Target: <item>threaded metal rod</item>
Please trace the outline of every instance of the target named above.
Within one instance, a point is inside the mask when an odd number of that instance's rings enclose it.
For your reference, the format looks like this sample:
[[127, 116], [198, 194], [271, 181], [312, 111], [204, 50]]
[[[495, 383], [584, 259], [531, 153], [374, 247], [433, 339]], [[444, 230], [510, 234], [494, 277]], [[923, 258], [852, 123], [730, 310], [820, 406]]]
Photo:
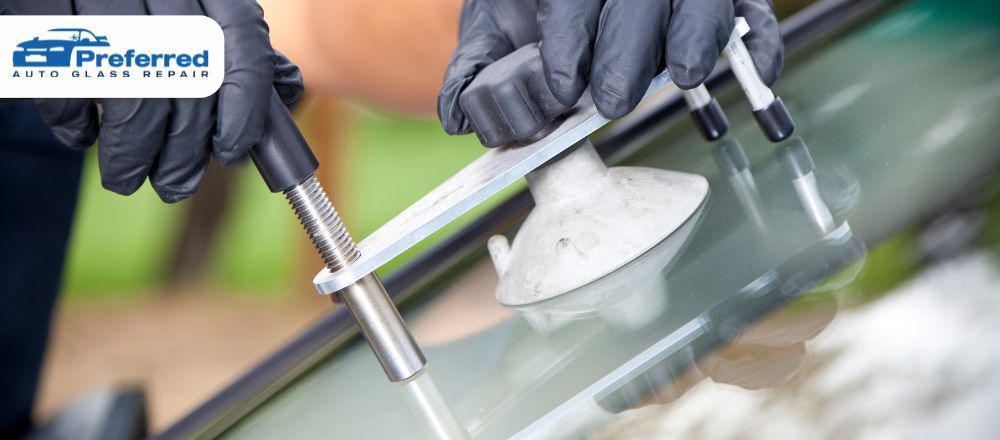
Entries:
[[[426, 360], [374, 271], [337, 293], [356, 321], [389, 379], [395, 383], [411, 377], [423, 369]], [[285, 195], [314, 245], [331, 271], [341, 270], [360, 257], [360, 250], [346, 229], [322, 187], [315, 176], [310, 176], [304, 181], [285, 191]]]
[[333, 271], [341, 270], [348, 264], [360, 257], [360, 252], [331, 203], [327, 195], [315, 176], [311, 176], [303, 182], [291, 188], [284, 193], [314, 245], [324, 261], [327, 268]]

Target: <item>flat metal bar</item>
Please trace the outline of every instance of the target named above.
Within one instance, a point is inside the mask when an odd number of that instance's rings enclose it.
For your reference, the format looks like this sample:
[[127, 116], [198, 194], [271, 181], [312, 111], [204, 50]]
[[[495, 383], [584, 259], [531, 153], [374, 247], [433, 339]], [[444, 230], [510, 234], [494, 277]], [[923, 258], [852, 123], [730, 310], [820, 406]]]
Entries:
[[[319, 293], [328, 294], [345, 288], [378, 268], [468, 211], [566, 150], [608, 123], [608, 119], [600, 115], [589, 97], [585, 92], [584, 97], [571, 111], [560, 126], [551, 133], [529, 145], [502, 147], [489, 150], [359, 243], [361, 257], [348, 267], [334, 273], [327, 269], [321, 270], [313, 280]], [[664, 71], [654, 78], [645, 94], [646, 98], [672, 83], [668, 72]]]

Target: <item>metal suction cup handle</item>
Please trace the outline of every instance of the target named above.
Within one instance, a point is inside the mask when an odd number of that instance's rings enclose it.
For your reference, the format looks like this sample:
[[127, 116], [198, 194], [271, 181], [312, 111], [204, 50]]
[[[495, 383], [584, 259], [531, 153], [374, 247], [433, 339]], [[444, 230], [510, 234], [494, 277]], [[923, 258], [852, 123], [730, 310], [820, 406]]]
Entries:
[[[250, 156], [271, 191], [284, 194], [328, 268], [333, 271], [340, 270], [357, 260], [362, 255], [314, 174], [318, 162], [277, 93], [273, 91], [265, 132], [261, 142], [251, 150]], [[339, 291], [339, 295], [359, 326], [389, 379], [396, 382], [410, 378], [423, 369], [425, 358], [375, 273], [370, 273]]]
[[545, 127], [570, 110], [573, 106], [562, 104], [550, 91], [545, 81], [538, 44], [532, 43], [521, 48], [482, 69], [460, 95], [459, 104], [482, 144], [491, 148], [509, 144], [528, 141], [546, 133]]

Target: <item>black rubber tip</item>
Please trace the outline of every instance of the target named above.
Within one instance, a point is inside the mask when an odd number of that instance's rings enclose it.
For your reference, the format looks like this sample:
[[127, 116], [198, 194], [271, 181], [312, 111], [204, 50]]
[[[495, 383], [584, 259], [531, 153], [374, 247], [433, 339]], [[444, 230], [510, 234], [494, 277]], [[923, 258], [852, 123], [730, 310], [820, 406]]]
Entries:
[[717, 101], [713, 99], [708, 104], [700, 108], [692, 109], [690, 113], [696, 125], [699, 129], [706, 140], [713, 141], [720, 139], [728, 132], [729, 126], [729, 122]]
[[277, 92], [273, 90], [267, 116], [267, 122], [261, 142], [250, 150], [251, 157], [270, 190], [274, 192], [282, 192], [301, 182], [313, 174], [318, 166], [318, 162], [285, 106]]
[[776, 98], [770, 105], [762, 109], [753, 112], [755, 118], [768, 139], [773, 142], [779, 142], [784, 140], [791, 136], [795, 129], [795, 125], [787, 109], [780, 98]]

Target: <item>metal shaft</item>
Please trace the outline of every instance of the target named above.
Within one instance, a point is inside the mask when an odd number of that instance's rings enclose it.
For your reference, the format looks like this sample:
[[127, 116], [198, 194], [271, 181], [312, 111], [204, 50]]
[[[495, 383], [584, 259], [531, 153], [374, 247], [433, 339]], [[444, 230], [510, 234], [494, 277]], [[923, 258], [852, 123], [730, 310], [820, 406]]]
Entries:
[[[425, 359], [378, 277], [375, 273], [371, 273], [338, 292], [344, 303], [354, 317], [389, 379], [394, 382], [405, 380], [419, 372], [425, 364]], [[343, 224], [325, 192], [315, 176], [310, 176], [302, 182], [283, 192], [329, 270], [340, 270], [360, 257], [360, 251]]]
[[742, 40], [737, 38], [730, 42], [724, 49], [723, 54], [729, 60], [732, 71], [750, 103], [753, 110], [757, 111], [768, 107], [774, 102], [776, 97], [769, 87], [765, 84], [756, 68], [752, 56]]
[[354, 261], [360, 256], [360, 252], [338, 215], [321, 185], [314, 176], [310, 176], [304, 181], [285, 191], [285, 195], [311, 240], [324, 261], [326, 266], [334, 271], [340, 270], [348, 264]]

